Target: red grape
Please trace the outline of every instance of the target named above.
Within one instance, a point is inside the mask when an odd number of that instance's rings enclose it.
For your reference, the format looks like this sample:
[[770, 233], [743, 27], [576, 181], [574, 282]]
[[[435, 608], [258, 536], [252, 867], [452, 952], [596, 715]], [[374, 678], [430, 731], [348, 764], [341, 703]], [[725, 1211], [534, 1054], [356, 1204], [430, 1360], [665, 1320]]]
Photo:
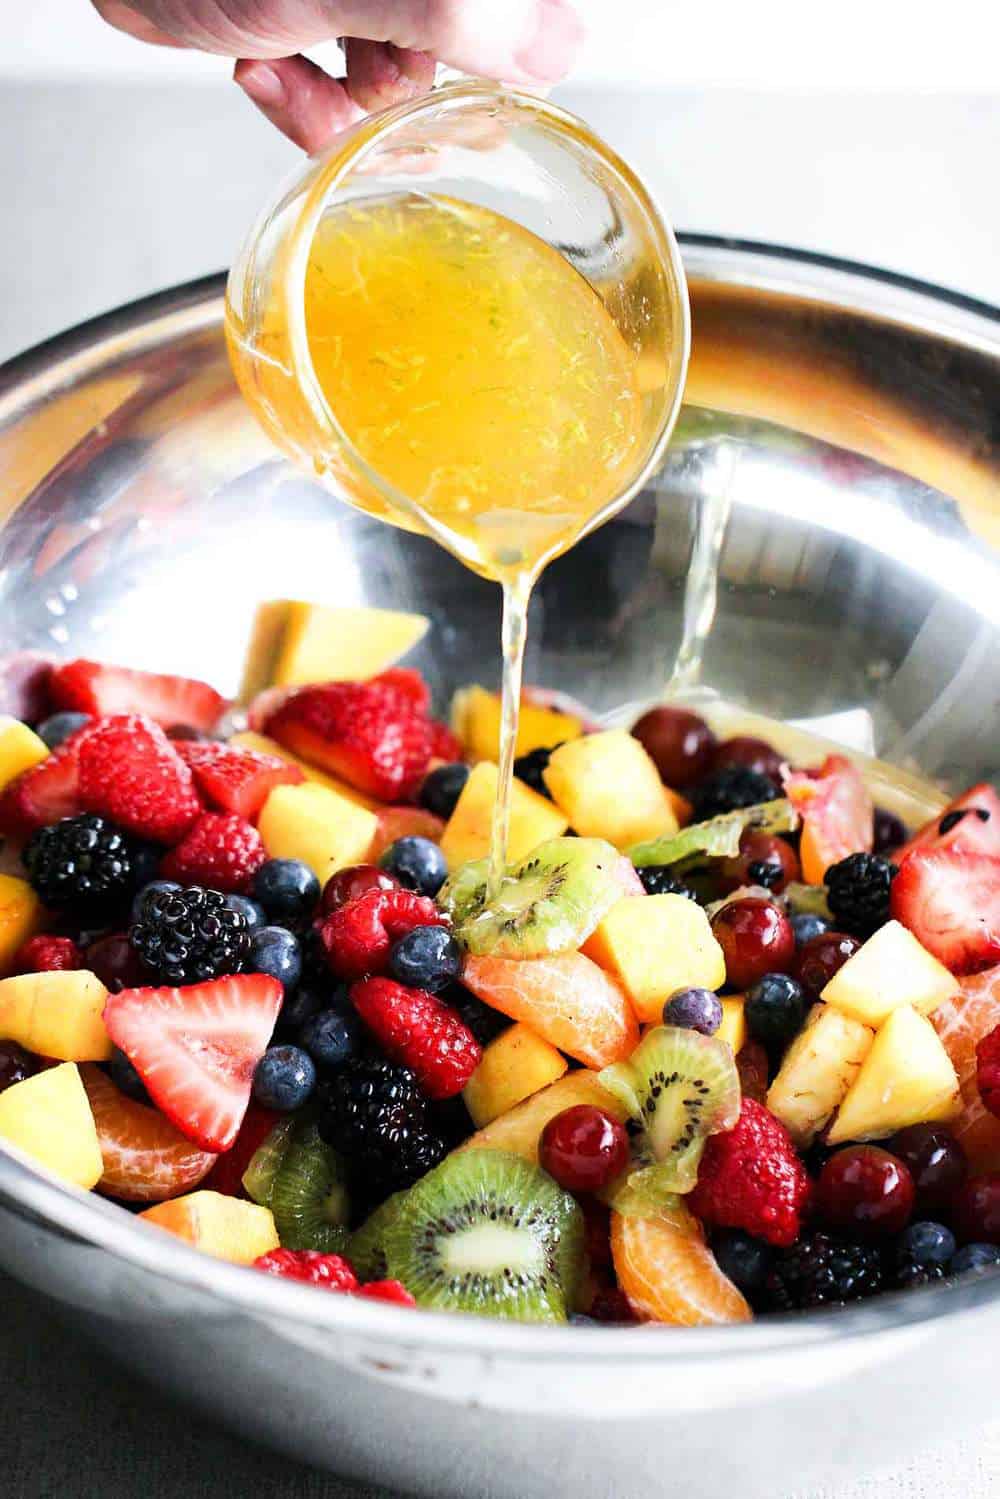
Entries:
[[910, 1220], [916, 1195], [912, 1175], [904, 1162], [887, 1151], [873, 1145], [857, 1145], [838, 1150], [823, 1166], [816, 1185], [815, 1204], [821, 1218], [833, 1228], [870, 1237], [894, 1234], [902, 1230]]
[[712, 771], [735, 766], [746, 768], [768, 777], [780, 786], [781, 782], [781, 767], [785, 763], [782, 756], [764, 740], [751, 736], [736, 736], [718, 743], [712, 759]]
[[918, 1210], [921, 1215], [931, 1217], [948, 1209], [957, 1191], [965, 1182], [968, 1172], [968, 1165], [964, 1150], [947, 1129], [939, 1125], [925, 1123], [912, 1125], [900, 1131], [886, 1142], [886, 1147], [909, 1167], [916, 1189]]
[[952, 1213], [954, 1228], [961, 1243], [991, 1243], [1000, 1246], [1000, 1171], [971, 1178], [961, 1187], [954, 1198]]
[[832, 978], [861, 945], [859, 940], [845, 933], [831, 931], [816, 936], [805, 942], [799, 950], [793, 970], [794, 974], [805, 989], [814, 996], [818, 996]]
[[319, 916], [324, 917], [373, 889], [391, 890], [400, 888], [399, 882], [391, 874], [373, 865], [362, 864], [347, 867], [336, 872], [327, 882], [323, 890], [320, 905]]
[[732, 890], [749, 885], [763, 885], [777, 895], [791, 882], [800, 880], [801, 874], [799, 859], [793, 848], [784, 840], [758, 831], [746, 830], [741, 837], [739, 854], [735, 857], [721, 861], [721, 870], [724, 890]]
[[84, 966], [95, 974], [111, 993], [118, 993], [125, 989], [144, 987], [156, 982], [150, 972], [144, 966], [125, 933], [111, 933], [94, 941], [84, 950]]
[[553, 1117], [543, 1129], [539, 1146], [539, 1164], [565, 1189], [572, 1192], [593, 1192], [605, 1186], [627, 1166], [630, 1152], [627, 1132], [621, 1123], [599, 1108], [589, 1105], [576, 1105]]
[[658, 706], [645, 714], [633, 726], [632, 733], [642, 744], [655, 763], [664, 783], [673, 788], [681, 788], [701, 778], [708, 770], [716, 743], [715, 735], [702, 718], [684, 709]]
[[727, 982], [737, 989], [744, 990], [766, 974], [789, 972], [795, 953], [795, 939], [788, 917], [776, 903], [759, 897], [749, 897], [728, 902], [712, 918], [712, 930], [722, 949], [725, 958]]

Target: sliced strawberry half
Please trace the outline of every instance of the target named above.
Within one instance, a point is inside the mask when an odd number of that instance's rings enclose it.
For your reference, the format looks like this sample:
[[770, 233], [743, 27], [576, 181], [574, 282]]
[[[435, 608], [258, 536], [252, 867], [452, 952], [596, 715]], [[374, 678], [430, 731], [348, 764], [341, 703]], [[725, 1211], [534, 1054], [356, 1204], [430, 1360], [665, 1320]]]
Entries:
[[904, 859], [892, 884], [891, 913], [917, 937], [920, 943], [956, 975], [970, 975], [1000, 961], [1000, 857], [955, 847], [917, 849]]
[[176, 751], [192, 771], [197, 790], [209, 805], [222, 811], [236, 814], [250, 822], [256, 818], [272, 790], [280, 784], [300, 784], [305, 778], [298, 765], [268, 754], [219, 742], [175, 741]]
[[254, 1071], [270, 1040], [281, 1005], [283, 985], [265, 974], [238, 974], [183, 988], [139, 988], [109, 996], [102, 1015], [111, 1040], [130, 1058], [155, 1103], [187, 1138], [204, 1150], [219, 1153], [233, 1146], [248, 1108]]
[[421, 673], [414, 668], [396, 666], [387, 669], [369, 680], [367, 685], [376, 685], [389, 688], [397, 692], [409, 702], [415, 711], [425, 717], [429, 712], [431, 700], [430, 688]]
[[305, 687], [288, 696], [266, 721], [266, 733], [295, 754], [382, 801], [399, 802], [414, 797], [431, 761], [432, 731], [428, 720], [396, 686], [375, 682], [367, 683], [331, 683]]
[[179, 841], [203, 811], [189, 769], [159, 726], [148, 717], [137, 715], [111, 716], [90, 727], [79, 747], [79, 798], [84, 809], [106, 816], [131, 833], [170, 845]]
[[198, 680], [110, 665], [79, 657], [54, 668], [47, 689], [57, 708], [88, 713], [95, 716], [132, 713], [144, 714], [165, 728], [183, 724], [202, 730], [211, 729], [228, 705], [226, 699], [208, 684]]
[[845, 756], [829, 755], [818, 771], [788, 771], [783, 776], [785, 793], [802, 818], [800, 853], [804, 879], [811, 884], [821, 884], [827, 869], [853, 853], [871, 851], [874, 837], [874, 811], [872, 799], [857, 767]]
[[1000, 798], [990, 784], [983, 782], [975, 785], [954, 800], [891, 856], [898, 866], [915, 849], [958, 847], [1000, 857]]
[[86, 724], [45, 759], [22, 773], [6, 787], [0, 798], [0, 834], [17, 838], [28, 837], [34, 830], [80, 812], [80, 751], [83, 744], [93, 733], [96, 725]]

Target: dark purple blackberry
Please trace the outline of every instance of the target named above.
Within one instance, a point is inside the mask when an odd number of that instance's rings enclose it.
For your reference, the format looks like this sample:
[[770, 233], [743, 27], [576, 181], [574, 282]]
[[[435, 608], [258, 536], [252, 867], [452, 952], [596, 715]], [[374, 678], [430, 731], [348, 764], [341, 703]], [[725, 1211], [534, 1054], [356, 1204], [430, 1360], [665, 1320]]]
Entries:
[[692, 804], [694, 821], [703, 821], [721, 814], [777, 799], [780, 795], [780, 789], [770, 777], [742, 765], [734, 765], [725, 767], [700, 780], [687, 794]]
[[113, 823], [93, 813], [63, 819], [34, 833], [21, 854], [31, 884], [45, 906], [55, 910], [72, 908], [74, 912], [92, 919], [96, 913], [112, 913], [127, 904], [134, 882], [132, 841]]
[[179, 985], [201, 982], [242, 971], [251, 947], [251, 937], [245, 916], [228, 905], [225, 896], [217, 891], [193, 886], [175, 891], [151, 889], [141, 902], [129, 934], [131, 945], [147, 968], [163, 983]]
[[852, 1243], [823, 1233], [804, 1236], [793, 1248], [782, 1251], [775, 1259], [765, 1283], [765, 1305], [775, 1311], [805, 1310], [844, 1304], [871, 1296], [883, 1288], [883, 1267], [880, 1252], [871, 1246]]
[[370, 1204], [409, 1186], [438, 1164], [448, 1150], [444, 1141], [429, 1123], [428, 1105], [411, 1070], [378, 1057], [369, 1056], [351, 1060], [320, 1089], [322, 1111], [318, 1127], [322, 1138], [342, 1155], [354, 1185]]
[[517, 778], [541, 795], [552, 801], [551, 795], [542, 776], [557, 745], [550, 748], [538, 748], [516, 759], [514, 763], [514, 773]]
[[897, 872], [896, 866], [880, 856], [863, 853], [854, 853], [830, 867], [824, 877], [828, 904], [838, 928], [864, 940], [889, 919], [891, 883]]
[[636, 870], [647, 894], [651, 895], [666, 894], [677, 894], [696, 901], [695, 893], [682, 881], [676, 878], [673, 865], [649, 865]]

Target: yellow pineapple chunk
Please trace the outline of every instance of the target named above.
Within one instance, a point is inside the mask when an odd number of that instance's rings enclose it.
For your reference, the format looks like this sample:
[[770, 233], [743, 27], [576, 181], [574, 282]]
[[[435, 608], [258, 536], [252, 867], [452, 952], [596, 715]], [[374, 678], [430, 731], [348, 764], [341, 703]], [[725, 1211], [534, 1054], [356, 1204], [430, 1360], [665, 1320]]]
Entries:
[[19, 947], [41, 929], [44, 913], [41, 903], [31, 886], [24, 879], [2, 873], [0, 877], [0, 972], [7, 972]]
[[586, 1069], [570, 1071], [557, 1081], [531, 1096], [472, 1135], [459, 1149], [480, 1148], [509, 1151], [537, 1164], [540, 1136], [549, 1120], [570, 1107], [583, 1104], [599, 1107], [623, 1124], [628, 1117], [625, 1105], [600, 1084], [595, 1073]]
[[39, 763], [48, 756], [49, 750], [40, 737], [21, 721], [6, 715], [0, 715], [0, 792], [24, 771]]
[[[498, 772], [496, 764], [482, 760], [471, 772], [439, 843], [449, 866], [453, 870], [470, 861], [479, 859], [489, 854]], [[520, 860], [540, 844], [566, 833], [568, 821], [552, 803], [515, 778], [512, 789], [508, 858], [511, 863]]]
[[721, 1025], [715, 1033], [716, 1038], [728, 1043], [735, 1055], [740, 1051], [746, 1042], [748, 1033], [745, 1015], [745, 995], [733, 995], [721, 998], [723, 1017]]
[[333, 607], [293, 600], [277, 600], [263, 605], [257, 610], [248, 650], [241, 695], [247, 701], [269, 685], [292, 686], [336, 680], [365, 680], [394, 664], [419, 642], [427, 632], [430, 622], [425, 616], [367, 607]]
[[618, 980], [624, 989], [640, 1022], [661, 1023], [663, 1004], [678, 988], [701, 987], [716, 991], [725, 981], [725, 959], [704, 910], [691, 900], [675, 893], [622, 899], [608, 912], [581, 950]]
[[103, 1174], [103, 1161], [92, 1111], [77, 1066], [65, 1062], [17, 1083], [0, 1093], [0, 1139], [15, 1146], [60, 1178], [88, 1190], [95, 1186]]
[[607, 731], [575, 740], [555, 750], [544, 773], [546, 787], [579, 836], [604, 838], [621, 849], [679, 830], [673, 806], [652, 759], [639, 741], [625, 731]]
[[279, 1239], [270, 1209], [259, 1205], [209, 1190], [201, 1190], [160, 1203], [138, 1215], [164, 1229], [204, 1252], [236, 1264], [251, 1265], [259, 1257], [279, 1247]]
[[559, 1078], [567, 1071], [568, 1063], [560, 1051], [521, 1022], [512, 1026], [486, 1047], [479, 1065], [463, 1090], [464, 1101], [475, 1126], [480, 1129]]
[[0, 980], [0, 1037], [17, 1042], [30, 1051], [66, 1062], [98, 1061], [110, 1059], [114, 1049], [102, 1019], [108, 991], [95, 974], [85, 970], [25, 974]]
[[233, 735], [229, 742], [233, 745], [276, 757], [299, 768], [307, 781], [326, 787], [359, 806], [371, 809], [378, 808], [382, 804], [326, 771], [319, 769], [267, 736], [250, 730]]
[[961, 1107], [958, 1079], [953, 1065], [931, 1022], [910, 1006], [894, 1008], [880, 1028], [854, 1082], [843, 1101], [828, 1137], [830, 1145], [884, 1137], [912, 1124], [952, 1119]]
[[877, 1028], [896, 1007], [909, 1006], [923, 1014], [928, 1014], [958, 991], [959, 985], [947, 969], [921, 945], [915, 936], [897, 921], [892, 920], [879, 929], [840, 969], [822, 991], [822, 1000], [865, 1024]]
[[798, 1148], [806, 1149], [842, 1103], [855, 1081], [874, 1042], [873, 1030], [833, 1007], [818, 1003], [811, 1009], [804, 1026], [787, 1051], [767, 1095], [767, 1106], [785, 1125]]
[[301, 860], [311, 867], [323, 885], [337, 869], [365, 861], [378, 826], [375, 814], [326, 787], [307, 782], [299, 785], [276, 787], [270, 794], [261, 813], [258, 827], [269, 858], [289, 858]]
[[[452, 726], [471, 760], [497, 760], [499, 753], [501, 710], [500, 696], [474, 684], [456, 693], [452, 705]], [[583, 726], [577, 717], [521, 700], [516, 753], [520, 757], [536, 749], [549, 748], [580, 736]]]

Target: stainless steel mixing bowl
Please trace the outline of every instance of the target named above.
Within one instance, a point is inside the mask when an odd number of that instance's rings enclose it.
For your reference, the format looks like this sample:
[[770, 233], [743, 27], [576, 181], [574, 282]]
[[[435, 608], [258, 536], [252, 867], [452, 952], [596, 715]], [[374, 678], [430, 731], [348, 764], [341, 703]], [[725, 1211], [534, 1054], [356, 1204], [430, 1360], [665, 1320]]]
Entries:
[[[817, 719], [886, 757], [954, 785], [991, 773], [997, 765], [1000, 593], [1000, 315], [986, 306], [864, 269], [779, 250], [688, 237], [685, 247], [694, 311], [694, 353], [686, 409], [661, 480], [620, 517], [549, 571], [534, 606], [528, 679], [571, 690], [602, 711], [653, 696], [665, 680], [678, 638], [683, 584], [698, 499], [725, 489], [734, 501], [706, 677], [727, 697], [784, 718]], [[110, 1204], [63, 1187], [0, 1150], [0, 1265], [51, 1296], [114, 1355], [254, 1437], [312, 1461], [426, 1494], [522, 1499], [545, 1495], [775, 1494], [869, 1466], [981, 1419], [993, 1406], [992, 1350], [1000, 1327], [1000, 1280], [914, 1292], [840, 1312], [724, 1329], [558, 1330], [412, 1312], [317, 1293], [203, 1257]], [[197, 674], [233, 690], [254, 604], [276, 595], [395, 605], [427, 612], [434, 624], [419, 657], [442, 701], [456, 683], [497, 678], [497, 594], [431, 546], [348, 510], [279, 461], [242, 409], [227, 368], [220, 329], [222, 283], [213, 279], [128, 308], [43, 346], [0, 371], [0, 655], [57, 650]]]

